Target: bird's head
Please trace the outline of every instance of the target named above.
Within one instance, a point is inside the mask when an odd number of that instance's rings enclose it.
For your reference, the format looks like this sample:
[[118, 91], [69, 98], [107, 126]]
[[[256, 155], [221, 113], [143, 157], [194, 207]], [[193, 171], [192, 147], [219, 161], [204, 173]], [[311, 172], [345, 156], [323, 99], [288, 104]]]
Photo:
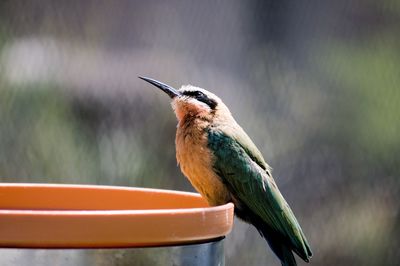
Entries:
[[186, 117], [199, 117], [210, 121], [217, 115], [225, 114], [230, 115], [230, 113], [228, 109], [218, 96], [204, 89], [196, 87], [189, 85], [182, 86], [180, 89], [176, 89], [170, 86], [156, 80], [150, 78], [142, 77], [138, 77], [148, 82], [157, 87], [169, 95], [172, 100], [172, 106], [179, 121], [183, 121]]

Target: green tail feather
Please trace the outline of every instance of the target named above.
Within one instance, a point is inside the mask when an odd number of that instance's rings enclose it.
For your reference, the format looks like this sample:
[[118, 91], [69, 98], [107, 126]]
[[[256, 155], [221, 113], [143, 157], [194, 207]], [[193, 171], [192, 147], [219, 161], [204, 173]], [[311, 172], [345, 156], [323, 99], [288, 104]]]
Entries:
[[[300, 252], [296, 252], [296, 249], [293, 249], [293, 246], [286, 241], [284, 237], [272, 229], [269, 225], [264, 222], [258, 217], [251, 213], [244, 211], [246, 212], [246, 216], [255, 226], [259, 232], [262, 237], [267, 241], [269, 245], [272, 250], [281, 261], [282, 266], [296, 266], [297, 264], [294, 256], [293, 251], [299, 255], [304, 261], [309, 262], [309, 256]], [[243, 210], [239, 210], [237, 213], [241, 216], [243, 215]], [[311, 250], [309, 250], [308, 243], [306, 246], [308, 250], [310, 257], [311, 255]]]
[[259, 230], [261, 234], [267, 241], [269, 245], [275, 254], [277, 255], [281, 262], [282, 266], [296, 266], [297, 264], [291, 248], [285, 243], [277, 236], [269, 230], [265, 230], [265, 228], [261, 228], [263, 229]]
[[296, 266], [297, 264], [295, 260], [294, 256], [291, 250], [284, 246], [282, 246], [282, 255], [281, 262], [282, 266]]

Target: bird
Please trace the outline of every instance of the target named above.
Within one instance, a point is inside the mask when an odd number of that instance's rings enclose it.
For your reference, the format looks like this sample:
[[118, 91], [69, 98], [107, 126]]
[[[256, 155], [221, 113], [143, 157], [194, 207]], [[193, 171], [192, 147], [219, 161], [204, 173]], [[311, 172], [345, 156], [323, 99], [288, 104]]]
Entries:
[[308, 263], [312, 255], [311, 248], [293, 212], [279, 190], [271, 173], [272, 169], [266, 162], [261, 153], [240, 125], [236, 122], [228, 108], [218, 96], [204, 89], [190, 85], [185, 85], [178, 89], [151, 78], [139, 76], [139, 78], [159, 88], [171, 98], [171, 104], [178, 121], [175, 141], [176, 151], [176, 158], [182, 172], [188, 179], [192, 185], [207, 201], [210, 206], [215, 206], [232, 202], [234, 206], [234, 212], [237, 217], [246, 222], [253, 225], [267, 242], [280, 261], [283, 266], [297, 266], [293, 252]]

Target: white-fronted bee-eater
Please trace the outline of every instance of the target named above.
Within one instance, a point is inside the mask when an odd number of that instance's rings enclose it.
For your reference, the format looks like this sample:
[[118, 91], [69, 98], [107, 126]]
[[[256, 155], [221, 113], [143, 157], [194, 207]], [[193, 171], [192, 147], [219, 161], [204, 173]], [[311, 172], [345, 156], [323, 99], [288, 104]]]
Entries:
[[188, 85], [177, 89], [151, 78], [139, 77], [165, 92], [172, 100], [172, 106], [178, 120], [176, 136], [176, 157], [182, 171], [194, 187], [208, 202], [212, 206], [233, 202], [235, 207], [235, 214], [244, 221], [253, 224], [268, 243], [283, 265], [288, 266], [297, 265], [293, 253], [294, 252], [307, 263], [313, 254], [300, 226], [292, 211], [280, 192], [271, 174], [271, 169], [256, 146], [232, 116], [229, 110], [219, 97], [204, 89]]

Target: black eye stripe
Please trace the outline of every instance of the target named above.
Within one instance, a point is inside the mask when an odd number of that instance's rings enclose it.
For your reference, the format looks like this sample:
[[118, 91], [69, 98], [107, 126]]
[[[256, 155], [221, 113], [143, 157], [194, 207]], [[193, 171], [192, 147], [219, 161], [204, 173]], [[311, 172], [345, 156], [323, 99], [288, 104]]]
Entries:
[[207, 96], [203, 93], [199, 91], [184, 91], [183, 94], [187, 96], [191, 96], [196, 98], [199, 97], [205, 97]]
[[211, 99], [204, 94], [203, 92], [199, 91], [185, 91], [181, 93], [183, 94], [183, 95], [195, 98], [196, 99], [199, 101], [206, 103], [211, 109], [215, 109], [216, 105], [217, 107], [217, 103], [215, 100]]

